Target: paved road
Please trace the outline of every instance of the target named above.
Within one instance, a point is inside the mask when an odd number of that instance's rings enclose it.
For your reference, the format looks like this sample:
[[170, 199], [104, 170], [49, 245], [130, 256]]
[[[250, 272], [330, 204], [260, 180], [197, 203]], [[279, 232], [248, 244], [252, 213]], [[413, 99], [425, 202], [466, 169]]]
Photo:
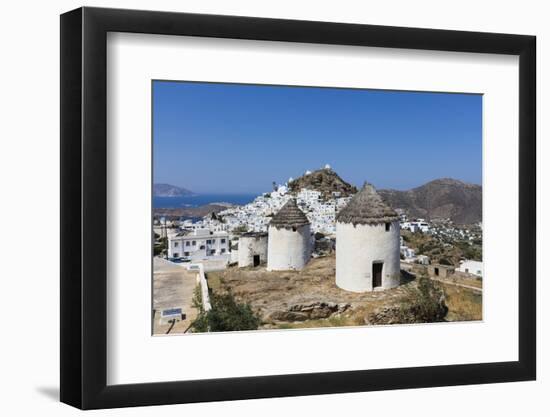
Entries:
[[[166, 334], [169, 329], [171, 334], [183, 333], [197, 316], [198, 312], [192, 305], [192, 301], [194, 290], [197, 284], [197, 273], [188, 271], [182, 264], [176, 264], [155, 256], [153, 268], [154, 272], [153, 277], [153, 306], [155, 313], [153, 328], [153, 334]], [[160, 310], [181, 307], [186, 316], [184, 320], [178, 322], [170, 329], [170, 324], [159, 324]]]

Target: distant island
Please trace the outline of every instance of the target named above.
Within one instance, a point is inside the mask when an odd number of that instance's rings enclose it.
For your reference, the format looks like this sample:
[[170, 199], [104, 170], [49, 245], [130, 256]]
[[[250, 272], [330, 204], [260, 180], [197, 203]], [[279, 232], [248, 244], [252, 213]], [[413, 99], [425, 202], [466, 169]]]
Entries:
[[153, 197], [175, 197], [192, 196], [197, 195], [191, 191], [184, 188], [168, 184], [161, 183], [153, 184]]

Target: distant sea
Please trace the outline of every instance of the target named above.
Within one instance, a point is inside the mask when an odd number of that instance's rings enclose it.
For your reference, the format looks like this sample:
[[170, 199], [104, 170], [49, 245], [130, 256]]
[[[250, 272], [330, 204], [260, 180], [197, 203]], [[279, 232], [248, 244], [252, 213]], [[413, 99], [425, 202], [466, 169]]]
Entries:
[[229, 203], [236, 205], [244, 205], [250, 203], [256, 198], [258, 194], [200, 194], [202, 195], [175, 197], [153, 197], [153, 208], [174, 208], [197, 207], [209, 204], [222, 202]]

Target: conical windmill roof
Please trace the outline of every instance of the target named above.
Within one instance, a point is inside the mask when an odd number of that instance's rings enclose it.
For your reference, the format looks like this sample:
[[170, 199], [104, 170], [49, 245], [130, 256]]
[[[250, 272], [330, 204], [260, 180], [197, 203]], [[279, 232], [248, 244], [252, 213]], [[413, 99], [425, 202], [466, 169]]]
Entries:
[[376, 224], [394, 221], [400, 219], [395, 210], [385, 203], [372, 185], [366, 182], [363, 187], [338, 214], [336, 220], [342, 223], [352, 223], [353, 225], [362, 224]]
[[306, 225], [310, 223], [306, 216], [299, 207], [298, 207], [294, 198], [285, 203], [282, 207], [272, 218], [270, 222], [270, 226], [273, 226], [279, 229], [284, 228], [289, 229], [295, 227], [300, 227]]

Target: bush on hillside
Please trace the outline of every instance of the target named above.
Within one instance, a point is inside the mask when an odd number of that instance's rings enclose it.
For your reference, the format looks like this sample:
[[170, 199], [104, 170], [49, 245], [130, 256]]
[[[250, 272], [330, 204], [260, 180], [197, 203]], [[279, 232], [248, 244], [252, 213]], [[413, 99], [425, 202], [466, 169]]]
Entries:
[[445, 302], [446, 299], [443, 291], [439, 286], [426, 276], [423, 276], [418, 279], [416, 285], [412, 285], [406, 289], [406, 295], [401, 299], [399, 304], [381, 307], [375, 310], [364, 317], [364, 322], [369, 325], [392, 324], [427, 323], [444, 321], [448, 312], [448, 308]]
[[251, 330], [257, 330], [261, 323], [260, 317], [254, 313], [249, 304], [238, 303], [231, 293], [217, 294], [212, 292], [210, 299], [212, 309], [206, 313], [202, 307], [200, 289], [195, 291], [195, 295], [193, 301], [194, 306], [199, 307], [199, 314], [197, 318], [191, 325], [193, 332], [215, 332], [228, 331]]

